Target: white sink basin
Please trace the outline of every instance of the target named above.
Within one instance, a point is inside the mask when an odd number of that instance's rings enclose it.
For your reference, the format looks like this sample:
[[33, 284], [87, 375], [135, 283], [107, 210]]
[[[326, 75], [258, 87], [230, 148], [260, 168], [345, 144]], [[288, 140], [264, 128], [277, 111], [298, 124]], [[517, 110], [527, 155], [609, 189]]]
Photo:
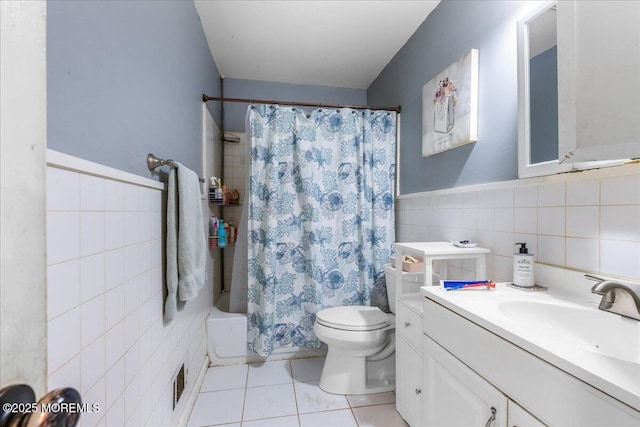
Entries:
[[640, 322], [600, 310], [588, 307], [557, 302], [521, 301], [504, 301], [497, 304], [498, 311], [511, 321], [517, 323], [513, 326], [525, 328], [538, 335], [600, 355], [635, 364], [640, 364], [640, 341], [636, 338], [640, 336]]

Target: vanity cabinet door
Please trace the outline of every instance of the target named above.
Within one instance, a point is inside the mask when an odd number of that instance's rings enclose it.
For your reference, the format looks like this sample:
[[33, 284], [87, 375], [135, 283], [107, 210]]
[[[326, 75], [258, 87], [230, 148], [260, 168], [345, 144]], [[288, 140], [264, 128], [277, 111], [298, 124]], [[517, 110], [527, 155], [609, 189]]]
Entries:
[[525, 410], [513, 401], [509, 400], [508, 403], [508, 427], [546, 427], [546, 425]]
[[640, 68], [640, 1], [592, 1], [564, 0], [558, 2], [558, 86], [559, 108], [559, 159], [571, 162], [582, 161], [636, 158], [640, 155]]
[[398, 335], [396, 339], [396, 407], [403, 418], [413, 427], [420, 427], [424, 425], [423, 420], [423, 401], [424, 397], [423, 386], [423, 358], [402, 336]]
[[425, 425], [433, 427], [457, 426], [507, 427], [507, 398], [498, 390], [432, 340], [425, 334], [423, 345], [423, 354], [425, 362], [424, 380], [425, 388]]

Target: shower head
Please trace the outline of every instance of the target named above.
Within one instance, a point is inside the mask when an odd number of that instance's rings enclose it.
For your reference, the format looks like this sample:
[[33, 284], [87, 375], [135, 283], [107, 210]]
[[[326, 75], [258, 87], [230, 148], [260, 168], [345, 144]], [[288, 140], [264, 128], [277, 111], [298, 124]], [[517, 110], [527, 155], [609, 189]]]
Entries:
[[225, 133], [222, 137], [222, 141], [224, 142], [236, 144], [240, 143], [240, 138], [239, 136], [227, 133]]

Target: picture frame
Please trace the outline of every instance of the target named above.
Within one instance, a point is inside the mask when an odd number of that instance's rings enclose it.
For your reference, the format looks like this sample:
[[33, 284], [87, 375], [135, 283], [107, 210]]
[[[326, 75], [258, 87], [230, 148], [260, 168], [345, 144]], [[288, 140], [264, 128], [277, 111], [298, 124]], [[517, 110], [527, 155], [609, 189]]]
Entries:
[[423, 86], [422, 93], [422, 156], [426, 157], [477, 141], [478, 85], [478, 74], [479, 52], [476, 48], [472, 50], [450, 65]]

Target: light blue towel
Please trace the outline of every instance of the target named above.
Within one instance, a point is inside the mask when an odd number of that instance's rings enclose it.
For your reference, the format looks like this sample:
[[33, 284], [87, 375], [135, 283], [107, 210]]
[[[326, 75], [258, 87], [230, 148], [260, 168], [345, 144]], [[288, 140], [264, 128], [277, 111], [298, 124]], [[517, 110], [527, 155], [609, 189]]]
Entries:
[[176, 167], [171, 169], [169, 173], [167, 195], [167, 217], [166, 253], [167, 257], [166, 271], [167, 297], [165, 304], [165, 317], [170, 319], [174, 318], [183, 305], [178, 303], [195, 298], [204, 284], [206, 273], [206, 249], [207, 245], [204, 227], [199, 179], [196, 173], [174, 161]]

